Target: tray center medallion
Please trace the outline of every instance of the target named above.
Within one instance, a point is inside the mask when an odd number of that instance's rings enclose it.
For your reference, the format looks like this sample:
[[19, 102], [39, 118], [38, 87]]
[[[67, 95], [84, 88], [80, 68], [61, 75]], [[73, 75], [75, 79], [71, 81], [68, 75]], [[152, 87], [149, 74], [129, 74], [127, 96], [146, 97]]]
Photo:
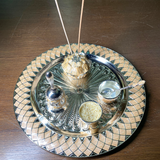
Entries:
[[78, 87], [76, 90], [77, 95], [78, 94], [82, 94], [83, 92], [83, 88], [82, 87]]

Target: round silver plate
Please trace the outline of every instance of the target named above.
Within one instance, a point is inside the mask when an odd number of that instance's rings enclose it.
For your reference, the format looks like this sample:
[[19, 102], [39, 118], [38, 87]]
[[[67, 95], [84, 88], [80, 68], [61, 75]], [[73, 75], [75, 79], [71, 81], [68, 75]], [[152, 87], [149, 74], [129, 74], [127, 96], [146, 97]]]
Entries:
[[[68, 45], [58, 47], [44, 53], [31, 62], [22, 73], [16, 85], [14, 97], [14, 107], [16, 116], [21, 128], [23, 129], [26, 134], [32, 141], [48, 151], [64, 156], [75, 157], [89, 157], [99, 155], [110, 151], [126, 141], [133, 133], [137, 128], [143, 116], [145, 107], [145, 99], [146, 101], [144, 86], [138, 87], [128, 90], [123, 91], [115, 103], [109, 104], [105, 104], [98, 99], [97, 93], [99, 84], [103, 81], [108, 79], [117, 81], [121, 87], [123, 87], [134, 82], [138, 82], [141, 78], [136, 70], [124, 57], [113, 51], [104, 47], [86, 44], [82, 44], [81, 49], [92, 63], [91, 68], [86, 78], [81, 80], [78, 82], [70, 81], [63, 72], [61, 65], [64, 60], [64, 56], [68, 54]], [[45, 77], [45, 72], [50, 71], [54, 74], [55, 80], [55, 84], [60, 86], [64, 91], [67, 96], [68, 106], [66, 110], [57, 114], [53, 114], [47, 111], [45, 92], [49, 85]], [[79, 119], [78, 111], [81, 104], [88, 100], [93, 100], [99, 102], [103, 108], [103, 112], [102, 117], [98, 123], [99, 131], [93, 134], [90, 130], [86, 128], [86, 124]], [[73, 50], [76, 51], [77, 47], [76, 43], [72, 45]]]

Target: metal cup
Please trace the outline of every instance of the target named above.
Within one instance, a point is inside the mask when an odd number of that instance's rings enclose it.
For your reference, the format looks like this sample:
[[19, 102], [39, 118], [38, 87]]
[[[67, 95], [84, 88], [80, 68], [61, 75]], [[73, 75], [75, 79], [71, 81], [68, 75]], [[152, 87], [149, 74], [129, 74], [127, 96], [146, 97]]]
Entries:
[[[106, 103], [112, 103], [117, 100], [117, 99], [119, 96], [121, 92], [119, 89], [120, 89], [120, 88], [119, 84], [115, 81], [109, 80], [105, 80], [107, 81], [103, 81], [99, 86], [98, 91], [98, 96], [100, 100]], [[105, 93], [107, 94], [103, 94], [103, 91], [107, 89], [114, 90], [116, 91], [112, 93], [111, 91], [111, 94]]]
[[[79, 115], [82, 121], [86, 123], [87, 125], [87, 130], [90, 130], [91, 134], [96, 133], [99, 131], [98, 122], [101, 117], [103, 112], [102, 107], [99, 105], [100, 104], [94, 101], [87, 101], [83, 103], [82, 103], [79, 109]], [[90, 121], [85, 118], [84, 117], [81, 112], [82, 109], [84, 109], [82, 108], [87, 106], [90, 107], [92, 105], [96, 105], [97, 109], [101, 112], [100, 113], [97, 119], [95, 119], [91, 121]], [[94, 116], [94, 114], [92, 112], [91, 110], [89, 114]]]

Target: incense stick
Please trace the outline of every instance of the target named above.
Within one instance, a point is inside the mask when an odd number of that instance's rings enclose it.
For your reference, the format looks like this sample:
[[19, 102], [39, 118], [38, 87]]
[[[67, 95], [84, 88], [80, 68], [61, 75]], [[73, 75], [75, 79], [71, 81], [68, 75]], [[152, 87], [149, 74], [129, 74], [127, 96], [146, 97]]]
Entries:
[[59, 7], [57, 0], [55, 0], [56, 5], [57, 9], [60, 19], [63, 29], [67, 42], [68, 43], [71, 54], [72, 54], [72, 52], [70, 44], [66, 31], [63, 21]]
[[81, 9], [80, 19], [79, 28], [78, 41], [78, 53], [80, 53], [80, 42], [81, 28], [82, 20], [83, 12], [84, 4], [84, 0], [82, 0]]

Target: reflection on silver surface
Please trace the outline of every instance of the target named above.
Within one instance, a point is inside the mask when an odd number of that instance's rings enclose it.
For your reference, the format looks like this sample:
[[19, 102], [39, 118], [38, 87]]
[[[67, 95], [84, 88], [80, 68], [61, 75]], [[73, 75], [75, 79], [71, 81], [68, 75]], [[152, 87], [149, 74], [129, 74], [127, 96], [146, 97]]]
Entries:
[[[89, 72], [87, 76], [81, 79], [77, 80], [72, 80], [67, 77], [63, 71], [61, 64], [65, 58], [63, 57], [57, 58], [44, 67], [37, 75], [32, 85], [31, 92], [31, 102], [34, 110], [36, 114], [40, 121], [50, 129], [63, 134], [71, 136], [85, 136], [93, 133], [88, 132], [82, 132], [81, 129], [86, 127], [86, 125], [80, 118], [78, 113], [79, 107], [84, 101], [90, 100], [99, 101], [98, 96], [98, 87], [101, 82], [108, 79], [116, 81], [122, 87], [126, 86], [126, 83], [122, 75], [113, 64], [106, 60], [106, 59], [88, 54], [87, 58], [92, 61], [91, 67]], [[45, 72], [50, 71], [54, 74], [55, 80], [55, 84], [61, 87], [64, 91], [67, 96], [68, 105], [67, 109], [63, 112], [58, 114], [52, 114], [47, 111], [46, 106], [47, 105], [45, 96], [45, 92], [49, 85], [45, 77]], [[103, 113], [101, 118], [98, 123], [99, 127], [99, 132], [106, 130], [106, 128], [114, 124], [119, 118], [123, 112], [126, 106], [128, 95], [128, 90], [124, 90], [118, 98], [116, 102], [108, 105], [100, 101], [101, 105], [103, 109]]]

